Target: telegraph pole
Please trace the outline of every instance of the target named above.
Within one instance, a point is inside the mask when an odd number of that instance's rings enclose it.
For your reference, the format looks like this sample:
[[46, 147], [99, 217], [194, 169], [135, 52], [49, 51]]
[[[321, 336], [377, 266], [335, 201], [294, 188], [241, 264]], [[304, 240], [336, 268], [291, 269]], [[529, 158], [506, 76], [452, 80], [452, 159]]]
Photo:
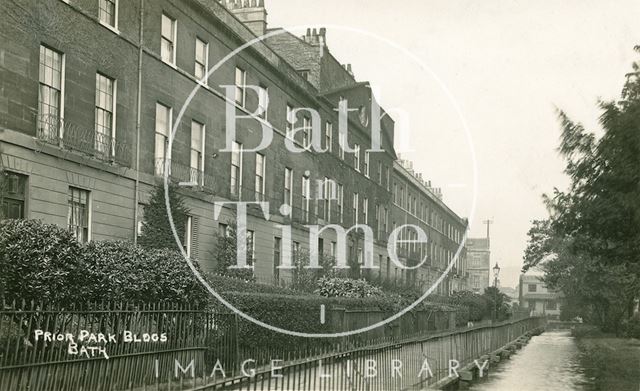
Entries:
[[486, 229], [486, 237], [488, 241], [490, 238], [490, 226], [493, 222], [493, 220], [489, 219], [485, 220], [484, 219], [483, 223], [486, 224], [487, 228]]

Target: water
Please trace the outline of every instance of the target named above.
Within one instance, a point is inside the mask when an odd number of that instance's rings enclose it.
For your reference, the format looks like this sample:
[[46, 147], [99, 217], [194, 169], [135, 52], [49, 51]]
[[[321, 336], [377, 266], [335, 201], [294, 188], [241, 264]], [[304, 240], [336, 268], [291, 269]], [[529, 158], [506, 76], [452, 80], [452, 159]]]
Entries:
[[489, 375], [488, 379], [472, 384], [469, 390], [480, 391], [503, 391], [556, 390], [561, 391], [568, 390], [593, 390], [594, 387], [585, 374], [579, 362], [580, 353], [569, 331], [550, 331], [534, 337], [525, 346], [509, 359], [494, 365]]

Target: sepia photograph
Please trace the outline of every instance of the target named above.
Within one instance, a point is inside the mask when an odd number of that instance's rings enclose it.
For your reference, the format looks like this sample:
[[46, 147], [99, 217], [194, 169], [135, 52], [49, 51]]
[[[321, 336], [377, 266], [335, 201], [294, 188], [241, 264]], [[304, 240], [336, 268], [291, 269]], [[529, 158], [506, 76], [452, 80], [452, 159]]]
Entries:
[[0, 0], [0, 391], [111, 391], [306, 390], [639, 391], [640, 383], [640, 2], [633, 0], [401, 0]]

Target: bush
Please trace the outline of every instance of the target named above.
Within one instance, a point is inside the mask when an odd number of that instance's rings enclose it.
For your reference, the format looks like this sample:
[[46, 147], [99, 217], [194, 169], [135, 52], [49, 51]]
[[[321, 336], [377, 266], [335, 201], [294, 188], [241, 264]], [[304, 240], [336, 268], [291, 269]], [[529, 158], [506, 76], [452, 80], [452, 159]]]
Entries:
[[202, 303], [206, 300], [206, 291], [197, 280], [181, 254], [167, 249], [152, 249], [146, 250], [129, 242], [119, 241], [90, 242], [84, 249], [84, 263], [89, 281], [84, 288], [85, 296], [94, 300], [145, 302]]
[[70, 232], [55, 225], [48, 225], [36, 220], [5, 220], [0, 223], [0, 271], [0, 294], [9, 300], [45, 301], [64, 305], [78, 298], [78, 289], [83, 286], [86, 279], [83, 274], [84, 270], [82, 262], [82, 247]]
[[492, 314], [493, 302], [488, 300], [485, 296], [474, 293], [470, 291], [461, 291], [453, 294], [452, 297], [452, 302], [457, 305], [463, 306], [468, 309], [468, 320], [473, 322], [480, 321], [487, 318], [491, 318]]
[[6, 299], [45, 301], [52, 304], [84, 303], [90, 301], [170, 302], [187, 303], [201, 303], [207, 298], [205, 292], [180, 254], [167, 249], [145, 249], [129, 242], [117, 241], [92, 242], [85, 245], [78, 243], [71, 233], [57, 226], [34, 220], [6, 220], [0, 223], [0, 283]]
[[295, 256], [292, 283], [292, 289], [305, 292], [314, 293], [317, 287], [318, 281], [324, 277], [333, 277], [337, 276], [337, 272], [335, 268], [336, 260], [332, 257], [319, 254], [318, 264], [321, 268], [313, 269], [307, 267], [310, 263], [310, 256], [307, 250], [301, 250]]
[[317, 281], [317, 288], [314, 293], [327, 297], [356, 297], [360, 298], [365, 297], [376, 297], [383, 296], [384, 292], [379, 288], [369, 284], [366, 280], [362, 279], [341, 278], [335, 277], [331, 278], [323, 277]]

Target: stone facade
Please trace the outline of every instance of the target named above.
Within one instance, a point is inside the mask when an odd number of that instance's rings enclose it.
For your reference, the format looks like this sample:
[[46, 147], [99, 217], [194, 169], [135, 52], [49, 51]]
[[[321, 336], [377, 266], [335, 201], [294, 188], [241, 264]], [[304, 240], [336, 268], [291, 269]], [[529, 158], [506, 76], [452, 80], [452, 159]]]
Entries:
[[539, 275], [522, 274], [519, 279], [519, 285], [518, 290], [520, 307], [529, 311], [530, 315], [535, 316], [547, 316], [554, 319], [559, 319], [560, 312], [563, 296], [561, 293], [547, 288]]
[[490, 248], [490, 242], [489, 238], [468, 238], [466, 242], [468, 268], [469, 276], [468, 285], [471, 290], [477, 293], [483, 293], [486, 288], [491, 285], [491, 271]]
[[[287, 271], [278, 271], [274, 246], [281, 234], [278, 224], [292, 224], [293, 241], [308, 249], [308, 224], [337, 224], [346, 227], [363, 222], [372, 227], [376, 239], [372, 254], [363, 254], [361, 233], [349, 234], [349, 257], [372, 257], [377, 269], [367, 272], [382, 279], [425, 285], [438, 279], [463, 240], [467, 222], [443, 204], [440, 193], [397, 161], [393, 145], [393, 122], [387, 115], [381, 123], [381, 152], [365, 153], [371, 147], [371, 103], [374, 98], [368, 83], [357, 82], [349, 67], [341, 65], [328, 51], [324, 30], [310, 30], [301, 39], [285, 32], [258, 43], [219, 64], [231, 52], [266, 29], [266, 12], [261, 1], [223, 3], [210, 0], [107, 1], [103, 0], [1, 1], [7, 19], [0, 34], [0, 151], [2, 170], [25, 185], [13, 193], [19, 216], [86, 230], [86, 240], [135, 240], [151, 188], [159, 182], [168, 155], [171, 181], [190, 185], [180, 189], [192, 216], [184, 244], [205, 269], [213, 269], [214, 234], [225, 224], [235, 219], [235, 211], [225, 207], [217, 220], [212, 212], [214, 200], [269, 201], [269, 220], [256, 209], [249, 210], [248, 229], [254, 231], [254, 270], [259, 282], [286, 283], [292, 278]], [[273, 130], [273, 143], [258, 156], [255, 152], [241, 152], [236, 182], [232, 187], [233, 153], [226, 151], [226, 85], [233, 88], [254, 85], [268, 90], [269, 100], [266, 117], [238, 120], [235, 139], [245, 150], [259, 146], [263, 125]], [[312, 108], [320, 114], [321, 145], [331, 151], [293, 153], [284, 148], [287, 135], [287, 106]], [[400, 272], [388, 260], [387, 239], [395, 224], [418, 224], [428, 233], [428, 245], [400, 245], [399, 256], [411, 265], [426, 257], [426, 262], [415, 270]], [[348, 145], [359, 145], [359, 155], [340, 151], [336, 109], [343, 98], [354, 111], [348, 117]], [[158, 153], [163, 144], [161, 110], [167, 109], [169, 127], [175, 122], [186, 99], [195, 90], [192, 101], [182, 112], [170, 153]], [[463, 252], [439, 289], [441, 293], [464, 289], [467, 268]], [[250, 115], [262, 104], [254, 90], [243, 87], [242, 102], [235, 103], [235, 115]], [[286, 202], [286, 170], [292, 171], [291, 216], [281, 214], [280, 206]], [[331, 254], [337, 236], [331, 229], [322, 233], [322, 253]], [[218, 66], [203, 85], [199, 85], [197, 51], [203, 67]], [[106, 110], [97, 90], [105, 88], [99, 81], [107, 80], [111, 105]], [[318, 181], [334, 183], [331, 200], [326, 200]], [[59, 105], [55, 115], [43, 115], [43, 101], [50, 105], [53, 99]], [[303, 177], [309, 178], [309, 200], [303, 196]], [[261, 181], [256, 180], [259, 158], [265, 166]], [[105, 125], [103, 113], [108, 112], [108, 134], [96, 129]], [[304, 142], [302, 132], [296, 132], [295, 143], [300, 148]], [[203, 139], [194, 145], [195, 132]], [[299, 113], [296, 128], [304, 121]], [[78, 223], [76, 213], [87, 221]], [[236, 84], [238, 73], [245, 79]], [[60, 94], [57, 102], [50, 94]]]

